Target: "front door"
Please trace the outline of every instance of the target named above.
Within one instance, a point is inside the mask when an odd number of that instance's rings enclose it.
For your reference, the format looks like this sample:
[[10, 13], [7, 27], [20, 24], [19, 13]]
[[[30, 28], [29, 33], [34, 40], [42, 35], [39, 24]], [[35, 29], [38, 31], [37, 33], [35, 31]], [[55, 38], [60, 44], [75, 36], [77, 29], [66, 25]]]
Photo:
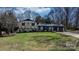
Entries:
[[43, 26], [43, 31], [48, 31], [49, 29], [49, 27], [47, 26]]
[[57, 31], [57, 27], [55, 25], [53, 28], [53, 31]]
[[63, 27], [59, 27], [59, 31], [62, 32], [63, 32]]

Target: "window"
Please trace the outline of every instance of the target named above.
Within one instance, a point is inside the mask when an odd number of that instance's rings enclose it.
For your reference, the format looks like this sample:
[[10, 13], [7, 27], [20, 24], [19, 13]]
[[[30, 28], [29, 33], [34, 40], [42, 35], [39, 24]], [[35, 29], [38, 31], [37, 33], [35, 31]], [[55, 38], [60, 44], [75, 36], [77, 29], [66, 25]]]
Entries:
[[25, 26], [25, 23], [23, 21], [22, 26]]
[[34, 24], [36, 23], [32, 23], [32, 26], [36, 25]]

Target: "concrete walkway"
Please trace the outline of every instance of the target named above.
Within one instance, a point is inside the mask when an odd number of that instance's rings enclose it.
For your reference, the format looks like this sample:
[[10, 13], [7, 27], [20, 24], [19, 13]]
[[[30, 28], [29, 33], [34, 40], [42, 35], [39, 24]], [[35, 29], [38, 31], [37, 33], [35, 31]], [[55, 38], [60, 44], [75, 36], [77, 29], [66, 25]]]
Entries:
[[74, 33], [70, 32], [58, 32], [58, 33], [71, 36], [78, 38], [79, 38], [79, 34]]

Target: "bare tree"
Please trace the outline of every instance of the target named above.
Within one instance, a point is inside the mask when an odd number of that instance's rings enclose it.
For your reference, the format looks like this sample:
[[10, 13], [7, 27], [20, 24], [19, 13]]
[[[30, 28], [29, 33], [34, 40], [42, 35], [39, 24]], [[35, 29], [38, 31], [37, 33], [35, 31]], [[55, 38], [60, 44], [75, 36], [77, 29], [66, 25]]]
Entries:
[[69, 21], [68, 16], [68, 10], [69, 8], [68, 7], [64, 7], [65, 11], [65, 15], [64, 24], [67, 29], [68, 27], [68, 19]]
[[2, 31], [5, 31], [7, 34], [16, 32], [17, 28], [18, 30], [17, 19], [14, 14], [10, 11], [6, 11], [6, 12], [1, 14], [0, 17], [0, 34], [2, 34]]

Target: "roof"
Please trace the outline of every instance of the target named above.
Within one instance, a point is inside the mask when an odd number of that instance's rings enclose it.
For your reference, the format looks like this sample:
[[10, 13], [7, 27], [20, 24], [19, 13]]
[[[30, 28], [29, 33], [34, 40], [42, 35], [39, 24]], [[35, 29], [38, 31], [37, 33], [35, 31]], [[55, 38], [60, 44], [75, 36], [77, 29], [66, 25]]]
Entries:
[[38, 26], [63, 26], [65, 25], [59, 24], [38, 24]]
[[26, 20], [22, 20], [25, 21], [33, 21], [30, 19], [24, 19]]

